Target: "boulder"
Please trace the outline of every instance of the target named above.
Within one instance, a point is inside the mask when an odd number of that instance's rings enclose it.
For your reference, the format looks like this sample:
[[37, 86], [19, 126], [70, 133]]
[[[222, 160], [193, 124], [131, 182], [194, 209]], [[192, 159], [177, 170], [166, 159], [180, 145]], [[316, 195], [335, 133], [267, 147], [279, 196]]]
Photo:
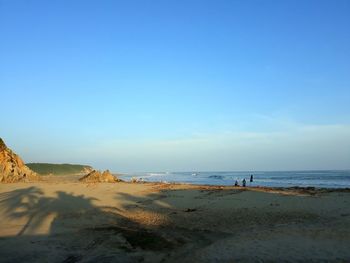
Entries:
[[87, 183], [100, 183], [105, 182], [112, 183], [121, 181], [121, 180], [112, 175], [109, 170], [107, 170], [102, 173], [99, 171], [93, 170], [91, 172], [79, 179], [79, 181]]

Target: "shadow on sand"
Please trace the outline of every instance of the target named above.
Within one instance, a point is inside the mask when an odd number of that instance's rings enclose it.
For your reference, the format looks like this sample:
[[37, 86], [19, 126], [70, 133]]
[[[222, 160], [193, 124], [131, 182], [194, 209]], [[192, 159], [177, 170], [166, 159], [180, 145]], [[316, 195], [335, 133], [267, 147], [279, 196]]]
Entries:
[[[60, 191], [55, 192], [54, 196], [47, 196], [42, 189], [32, 186], [27, 188], [10, 191], [0, 194], [0, 216], [17, 223], [17, 227], [10, 224], [14, 229], [1, 230], [11, 234], [0, 239], [0, 262], [7, 262], [179, 262], [208, 262], [219, 261], [232, 262], [232, 258], [238, 261], [266, 261], [274, 262], [278, 259], [301, 261], [313, 258], [316, 252], [320, 255], [320, 259], [328, 261], [337, 257], [343, 259], [350, 255], [344, 242], [349, 240], [346, 217], [328, 217], [321, 221], [317, 215], [299, 208], [285, 210], [276, 200], [276, 194], [256, 193], [251, 203], [245, 203], [244, 191], [238, 189], [232, 190], [177, 190], [167, 189], [141, 196], [135, 196], [117, 191], [114, 197], [118, 206], [98, 206], [94, 204], [97, 199]], [[277, 200], [281, 203], [293, 199], [293, 202], [304, 202], [303, 197], [284, 197]], [[262, 195], [273, 203], [264, 203], [259, 199]], [[250, 250], [251, 246], [260, 248], [252, 255]], [[214, 207], [220, 199], [220, 209]], [[316, 198], [311, 198], [311, 202], [318, 202]], [[334, 256], [335, 247], [339, 253]], [[317, 247], [321, 244], [324, 248]]]
[[[62, 191], [57, 191], [54, 196], [46, 196], [42, 189], [33, 186], [24, 189], [20, 189], [0, 194], [0, 212], [2, 216], [12, 221], [21, 222], [17, 232], [5, 237], [0, 238], [0, 250], [1, 262], [127, 262], [154, 261], [159, 262], [165, 259], [170, 252], [176, 253], [177, 249], [187, 246], [186, 252], [196, 246], [204, 246], [210, 244], [213, 237], [202, 231], [186, 229], [178, 226], [171, 225], [167, 220], [170, 209], [164, 208], [162, 204], [157, 205], [154, 201], [164, 198], [162, 194], [151, 194], [144, 198], [139, 198], [126, 194], [117, 194], [115, 199], [124, 200], [125, 204], [119, 208], [113, 207], [101, 207], [93, 204], [97, 199], [86, 197], [82, 195], [76, 195]], [[165, 219], [149, 224], [153, 219], [160, 217]], [[138, 217], [125, 217], [125, 211], [130, 215], [141, 215]], [[214, 234], [215, 238], [224, 235]], [[192, 242], [195, 238], [198, 242]], [[152, 201], [152, 205], [148, 206]]]

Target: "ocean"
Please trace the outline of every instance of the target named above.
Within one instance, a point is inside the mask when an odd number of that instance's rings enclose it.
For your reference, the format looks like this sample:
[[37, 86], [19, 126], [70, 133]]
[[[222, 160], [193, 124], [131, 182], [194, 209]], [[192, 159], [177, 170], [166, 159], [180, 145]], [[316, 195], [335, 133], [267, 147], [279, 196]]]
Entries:
[[[295, 187], [293, 186], [304, 187], [331, 188], [350, 188], [350, 170], [329, 170], [325, 171], [237, 171], [215, 172], [150, 172], [125, 174], [120, 177], [121, 179], [129, 181], [134, 177], [149, 182], [166, 182], [170, 183], [174, 182], [179, 183], [183, 183], [207, 185], [233, 185], [236, 179], [241, 186], [243, 178], [245, 178], [247, 182], [247, 186], [287, 187]], [[251, 174], [254, 179], [252, 183], [248, 182]]]

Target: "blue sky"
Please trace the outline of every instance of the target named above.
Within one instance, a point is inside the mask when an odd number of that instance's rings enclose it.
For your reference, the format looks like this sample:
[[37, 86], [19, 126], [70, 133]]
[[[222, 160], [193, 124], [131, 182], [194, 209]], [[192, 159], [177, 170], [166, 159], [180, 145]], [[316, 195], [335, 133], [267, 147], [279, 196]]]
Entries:
[[202, 170], [277, 170], [300, 169], [350, 169], [350, 1], [324, 1], [150, 1], [18, 1], [0, 0], [0, 73], [1, 119], [0, 136], [28, 162], [56, 162], [87, 163], [101, 169], [109, 168], [114, 171]]

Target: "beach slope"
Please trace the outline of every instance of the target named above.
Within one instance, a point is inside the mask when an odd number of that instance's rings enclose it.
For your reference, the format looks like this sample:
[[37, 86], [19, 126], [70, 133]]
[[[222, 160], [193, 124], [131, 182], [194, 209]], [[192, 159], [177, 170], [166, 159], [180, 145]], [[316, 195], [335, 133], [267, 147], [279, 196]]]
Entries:
[[277, 189], [260, 188], [248, 189], [229, 187], [218, 187], [147, 183], [112, 183], [86, 184], [75, 181], [62, 180], [56, 176], [47, 181], [28, 183], [0, 184], [0, 250], [1, 262], [179, 262], [279, 262], [287, 261], [314, 262], [335, 262], [350, 261], [350, 194], [349, 190]]

